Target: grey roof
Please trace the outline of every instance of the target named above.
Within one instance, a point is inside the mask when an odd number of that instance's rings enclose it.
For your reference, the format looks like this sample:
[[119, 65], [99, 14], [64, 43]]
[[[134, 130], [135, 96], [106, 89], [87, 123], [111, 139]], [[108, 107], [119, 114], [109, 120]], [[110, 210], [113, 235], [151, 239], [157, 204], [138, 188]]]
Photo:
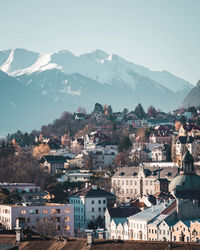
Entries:
[[159, 204], [151, 207], [152, 208], [147, 209], [132, 216], [128, 217], [128, 221], [129, 219], [134, 220], [140, 220], [144, 221], [149, 222], [155, 218], [162, 213], [162, 211], [166, 209], [166, 205], [167, 207], [171, 205], [174, 201], [169, 201], [168, 204], [164, 203]]
[[126, 219], [128, 218], [113, 218], [114, 221], [117, 227], [121, 222], [121, 226], [122, 225], [129, 220]]
[[153, 219], [149, 224], [149, 226], [157, 226], [170, 215], [166, 214], [160, 214], [160, 215]]
[[[112, 176], [115, 177], [119, 177], [123, 179], [124, 178], [131, 177], [136, 178], [138, 175], [139, 171], [139, 167], [122, 167]], [[166, 178], [170, 180], [174, 178], [177, 175], [178, 171], [178, 167], [174, 166], [175, 167], [161, 167], [160, 170], [160, 178]], [[144, 167], [145, 177], [150, 179], [154, 179], [158, 178], [159, 174], [159, 168], [157, 167]]]
[[138, 207], [130, 206], [132, 207], [116, 207], [108, 208], [108, 212], [109, 212], [111, 218], [127, 218], [127, 217], [135, 214], [141, 211], [140, 210]]
[[95, 187], [91, 185], [92, 186], [90, 186], [86, 188], [84, 188], [72, 194], [71, 196], [82, 197], [92, 198], [93, 197], [95, 198], [100, 197], [104, 197], [108, 199], [114, 199], [116, 198], [115, 195], [105, 190], [98, 187]]

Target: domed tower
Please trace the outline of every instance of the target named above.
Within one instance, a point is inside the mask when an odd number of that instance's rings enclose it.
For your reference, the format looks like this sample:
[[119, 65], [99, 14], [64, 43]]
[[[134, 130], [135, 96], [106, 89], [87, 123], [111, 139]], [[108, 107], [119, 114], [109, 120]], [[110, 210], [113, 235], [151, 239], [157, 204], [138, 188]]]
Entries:
[[181, 167], [179, 175], [174, 178], [169, 185], [169, 191], [173, 194], [176, 199], [177, 203], [177, 218], [180, 219], [189, 219], [196, 218], [200, 217], [200, 176], [196, 174], [195, 170], [194, 169], [194, 161], [193, 157], [188, 150], [187, 150], [182, 159], [181, 163]]

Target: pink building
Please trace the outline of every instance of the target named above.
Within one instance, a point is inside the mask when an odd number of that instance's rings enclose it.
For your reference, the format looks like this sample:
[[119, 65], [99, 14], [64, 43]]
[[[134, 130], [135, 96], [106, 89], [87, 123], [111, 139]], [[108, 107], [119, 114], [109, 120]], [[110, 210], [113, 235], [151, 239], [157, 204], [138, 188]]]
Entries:
[[0, 224], [7, 229], [11, 230], [15, 228], [16, 224], [16, 219], [19, 218], [21, 226], [23, 225], [24, 228], [29, 228], [34, 231], [38, 222], [54, 221], [52, 222], [56, 224], [57, 234], [65, 236], [74, 236], [74, 207], [69, 204], [62, 204], [48, 203], [41, 206], [33, 206], [11, 205], [0, 205]]

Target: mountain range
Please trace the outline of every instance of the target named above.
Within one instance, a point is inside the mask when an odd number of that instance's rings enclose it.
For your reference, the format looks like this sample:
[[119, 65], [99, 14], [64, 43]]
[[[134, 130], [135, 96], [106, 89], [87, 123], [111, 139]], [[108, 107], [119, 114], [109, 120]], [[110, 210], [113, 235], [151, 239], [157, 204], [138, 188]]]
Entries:
[[56, 53], [41, 53], [30, 51], [23, 49], [8, 49], [4, 50], [0, 50], [0, 71], [1, 115], [3, 122], [0, 129], [2, 133], [13, 132], [17, 129], [20, 129], [29, 131], [51, 121], [60, 115], [65, 110], [72, 111], [76, 111], [79, 106], [85, 107], [90, 112], [93, 108], [95, 103], [107, 104], [112, 106], [113, 110], [121, 110], [125, 107], [133, 111], [135, 107], [139, 102], [146, 108], [151, 105], [164, 111], [171, 111], [179, 106], [183, 100], [193, 87], [191, 83], [180, 78], [166, 71], [152, 71], [145, 67], [129, 62], [122, 58], [114, 54], [110, 55], [102, 50], [96, 50], [92, 52], [77, 56], [67, 50], [63, 50]]
[[192, 106], [199, 107], [200, 107], [200, 80], [199, 80], [196, 85], [189, 93], [186, 97], [183, 102], [183, 106], [186, 108], [188, 108]]

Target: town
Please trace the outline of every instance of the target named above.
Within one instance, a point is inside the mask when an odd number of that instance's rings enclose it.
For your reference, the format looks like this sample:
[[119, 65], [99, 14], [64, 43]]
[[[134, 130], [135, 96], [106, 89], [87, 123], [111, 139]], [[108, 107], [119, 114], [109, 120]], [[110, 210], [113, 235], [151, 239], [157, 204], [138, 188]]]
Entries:
[[89, 245], [93, 244], [95, 238], [99, 238], [109, 240], [161, 242], [193, 242], [200, 245], [200, 108], [191, 107], [187, 109], [180, 108], [171, 113], [166, 113], [151, 106], [145, 111], [140, 103], [131, 111], [125, 108], [122, 112], [113, 112], [112, 106], [96, 103], [92, 112], [88, 115], [85, 109], [81, 107], [74, 113], [64, 112], [60, 118], [48, 125], [43, 125], [40, 131], [34, 130], [30, 133], [17, 132], [9, 135], [0, 141], [0, 234], [4, 235], [9, 232], [16, 232], [16, 241], [20, 242], [37, 234], [45, 238], [57, 237], [59, 240], [77, 238], [86, 238]]

